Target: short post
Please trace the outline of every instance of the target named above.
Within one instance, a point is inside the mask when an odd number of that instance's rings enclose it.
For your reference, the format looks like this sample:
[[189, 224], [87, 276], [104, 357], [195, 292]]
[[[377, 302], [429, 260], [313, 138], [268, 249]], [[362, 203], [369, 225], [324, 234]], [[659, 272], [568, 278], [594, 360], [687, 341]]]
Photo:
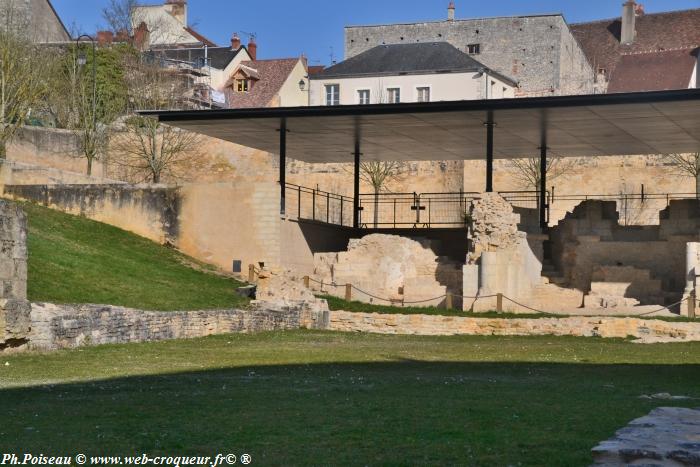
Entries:
[[502, 293], [498, 293], [496, 299], [497, 297], [496, 306], [496, 310], [498, 313], [502, 313], [503, 311], [503, 295]]
[[687, 299], [688, 315], [689, 318], [694, 319], [695, 317], [696, 298], [695, 294], [696, 295], [694, 290], [692, 290], [689, 295]]
[[453, 309], [453, 296], [451, 293], [447, 293], [446, 296], [446, 309], [449, 310]]
[[352, 299], [352, 285], [348, 283], [348, 284], [345, 285], [345, 300], [347, 301], [351, 301]]
[[256, 279], [255, 275], [255, 265], [251, 264], [249, 266], [248, 278], [248, 282], [250, 283], [254, 283]]
[[303, 283], [305, 288], [310, 288], [310, 277], [308, 276], [304, 276], [303, 279]]

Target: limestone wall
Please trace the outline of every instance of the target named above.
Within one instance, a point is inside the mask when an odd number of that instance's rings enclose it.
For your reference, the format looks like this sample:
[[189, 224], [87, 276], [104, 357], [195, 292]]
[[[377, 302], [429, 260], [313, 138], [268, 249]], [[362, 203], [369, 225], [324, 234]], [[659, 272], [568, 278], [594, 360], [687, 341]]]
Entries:
[[582, 317], [522, 319], [475, 318], [467, 317], [425, 315], [407, 315], [345, 312], [346, 311], [330, 311], [329, 329], [334, 331], [351, 332], [366, 332], [382, 334], [417, 335], [464, 335], [507, 336], [542, 335], [617, 338], [635, 337], [642, 343], [692, 341], [700, 341], [700, 322], [670, 322], [659, 320], [632, 318], [594, 317]]
[[[23, 127], [17, 134], [8, 147], [7, 160], [51, 169], [79, 174], [86, 174], [86, 161], [81, 155], [79, 137], [72, 131], [57, 129], [50, 129], [39, 127]], [[93, 175], [97, 178], [109, 178], [108, 167], [105, 161], [96, 161], [93, 165]]]
[[181, 197], [178, 189], [162, 186], [133, 186], [117, 184], [113, 185], [10, 185], [4, 187], [4, 196], [15, 199], [35, 201], [51, 208], [82, 216], [119, 227], [160, 243], [176, 243], [178, 235], [178, 214]]
[[626, 227], [619, 225], [615, 202], [588, 201], [580, 205], [551, 231], [552, 245], [552, 256], [554, 263], [563, 274], [569, 285], [583, 291], [590, 291], [592, 271], [598, 266], [627, 266], [649, 271], [651, 278], [661, 280], [663, 289], [673, 301], [679, 300], [686, 283], [688, 272], [685, 267], [688, 242], [697, 241], [700, 234], [700, 206], [696, 200], [670, 201], [670, 206], [659, 214], [659, 225]]
[[194, 311], [184, 312], [152, 312], [112, 306], [92, 305], [72, 306], [32, 303], [30, 348], [44, 350], [77, 347], [83, 345], [113, 344], [202, 337], [219, 334], [284, 330], [301, 328], [316, 329], [325, 327], [327, 316], [322, 312], [313, 312], [299, 308], [276, 311], [267, 309]]
[[0, 250], [0, 351], [5, 347], [21, 344], [27, 337], [30, 327], [29, 319], [30, 307], [26, 294], [27, 284], [27, 248], [26, 244], [27, 228], [26, 214], [15, 204], [4, 200], [0, 200], [0, 242], [2, 246]]
[[61, 211], [82, 216], [110, 224], [160, 243], [166, 243], [197, 259], [231, 272], [234, 259], [241, 261], [244, 269], [249, 264], [263, 263], [267, 265], [292, 267], [309, 274], [313, 271], [313, 255], [318, 252], [339, 251], [346, 247], [350, 234], [342, 229], [291, 220], [280, 216], [279, 187], [278, 183], [241, 178], [233, 182], [207, 183], [193, 183], [180, 186], [150, 185], [19, 185], [5, 186], [4, 196], [16, 199], [33, 201]]

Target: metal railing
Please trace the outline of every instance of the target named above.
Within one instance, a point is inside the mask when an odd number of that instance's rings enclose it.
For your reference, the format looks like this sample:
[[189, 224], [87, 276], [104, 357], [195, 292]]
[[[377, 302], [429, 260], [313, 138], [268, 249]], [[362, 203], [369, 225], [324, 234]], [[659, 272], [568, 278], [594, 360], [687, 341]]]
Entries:
[[[473, 200], [480, 198], [481, 194], [474, 192], [447, 192], [443, 193], [384, 193], [359, 195], [359, 228], [370, 229], [435, 228], [464, 228], [468, 226], [470, 205]], [[674, 200], [695, 199], [696, 193], [644, 193], [592, 194], [555, 194], [554, 189], [546, 192], [545, 204], [546, 208], [545, 218], [549, 223], [551, 210], [560, 206], [569, 210], [568, 204], [589, 200], [615, 201], [620, 223], [624, 225], [639, 225], [647, 223]], [[347, 227], [353, 227], [353, 198], [303, 186], [286, 183], [286, 214], [291, 218], [317, 221]], [[540, 210], [540, 191], [505, 191], [498, 193], [515, 208]]]
[[478, 198], [479, 193], [451, 192], [444, 193], [394, 193], [360, 194], [360, 228], [455, 228], [466, 227], [468, 223], [468, 214], [471, 201]]
[[335, 225], [346, 226], [353, 226], [353, 199], [349, 197], [328, 192], [318, 189], [314, 189], [293, 184], [287, 183], [285, 192], [286, 204], [286, 212], [289, 217], [301, 220], [313, 220]]

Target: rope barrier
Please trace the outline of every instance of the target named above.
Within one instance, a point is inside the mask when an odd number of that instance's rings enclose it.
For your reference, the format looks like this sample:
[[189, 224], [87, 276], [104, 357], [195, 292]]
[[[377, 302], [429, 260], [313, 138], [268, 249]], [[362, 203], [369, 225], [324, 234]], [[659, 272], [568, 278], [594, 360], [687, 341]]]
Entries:
[[[549, 312], [528, 306], [513, 299], [503, 294], [496, 294], [481, 296], [468, 296], [451, 294], [445, 294], [440, 296], [428, 299], [412, 301], [400, 301], [402, 305], [415, 305], [432, 302], [438, 300], [445, 299], [450, 295], [454, 298], [460, 298], [464, 300], [473, 300], [475, 301], [487, 299], [496, 298], [500, 295], [504, 299], [516, 305], [525, 309], [536, 313], [552, 315], [557, 313]], [[394, 303], [400, 300], [386, 298], [375, 295], [351, 284], [337, 284], [333, 282], [328, 283], [306, 276], [306, 280], [320, 285], [322, 292], [324, 286], [332, 287], [336, 288], [341, 287], [350, 287], [354, 290], [373, 299], [389, 303]], [[646, 316], [666, 311], [689, 300], [683, 299], [670, 305], [646, 312], [632, 315], [636, 317], [641, 316]], [[257, 274], [262, 269], [253, 268]], [[700, 298], [693, 300], [697, 303], [700, 303]], [[597, 315], [575, 315], [578, 316], [599, 316]]]

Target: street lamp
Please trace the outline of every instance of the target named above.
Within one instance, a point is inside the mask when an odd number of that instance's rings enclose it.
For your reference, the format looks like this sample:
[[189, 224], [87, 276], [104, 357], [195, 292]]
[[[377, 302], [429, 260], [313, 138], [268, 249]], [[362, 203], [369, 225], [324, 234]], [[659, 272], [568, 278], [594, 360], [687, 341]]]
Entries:
[[86, 34], [83, 34], [76, 39], [76, 50], [78, 53], [77, 64], [81, 67], [87, 64], [87, 58], [85, 53], [79, 48], [81, 40], [84, 38], [88, 39], [92, 45], [92, 59], [93, 89], [93, 97], [92, 102], [93, 112], [92, 116], [93, 124], [93, 129], [96, 128], [96, 57], [96, 42], [92, 37]]

